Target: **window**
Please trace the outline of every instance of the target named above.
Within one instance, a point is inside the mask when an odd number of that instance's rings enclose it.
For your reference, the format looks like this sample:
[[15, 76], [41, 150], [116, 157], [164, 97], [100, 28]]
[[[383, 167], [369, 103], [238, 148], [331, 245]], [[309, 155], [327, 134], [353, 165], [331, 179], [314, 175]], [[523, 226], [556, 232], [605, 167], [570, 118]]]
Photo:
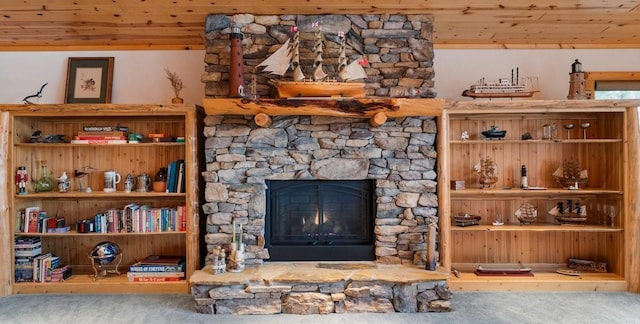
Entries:
[[640, 99], [640, 72], [585, 72], [585, 87], [590, 99]]

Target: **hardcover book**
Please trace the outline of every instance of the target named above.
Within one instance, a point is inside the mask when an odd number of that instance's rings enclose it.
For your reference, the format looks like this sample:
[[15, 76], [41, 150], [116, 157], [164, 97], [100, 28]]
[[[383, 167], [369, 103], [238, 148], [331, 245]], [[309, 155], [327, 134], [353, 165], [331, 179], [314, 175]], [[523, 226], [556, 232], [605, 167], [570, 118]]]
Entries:
[[155, 255], [151, 255], [146, 258], [136, 263], [136, 265], [160, 265], [173, 266], [177, 266], [185, 262], [185, 258], [182, 256], [173, 256]]

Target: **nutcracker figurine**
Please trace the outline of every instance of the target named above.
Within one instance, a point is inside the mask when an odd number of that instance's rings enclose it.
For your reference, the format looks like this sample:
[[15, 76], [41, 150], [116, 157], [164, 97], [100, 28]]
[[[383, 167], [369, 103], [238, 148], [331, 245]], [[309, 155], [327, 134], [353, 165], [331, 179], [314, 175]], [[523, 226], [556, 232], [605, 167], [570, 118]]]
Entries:
[[25, 166], [19, 166], [17, 171], [16, 174], [15, 178], [17, 189], [19, 195], [25, 195], [27, 194], [27, 190], [28, 176]]

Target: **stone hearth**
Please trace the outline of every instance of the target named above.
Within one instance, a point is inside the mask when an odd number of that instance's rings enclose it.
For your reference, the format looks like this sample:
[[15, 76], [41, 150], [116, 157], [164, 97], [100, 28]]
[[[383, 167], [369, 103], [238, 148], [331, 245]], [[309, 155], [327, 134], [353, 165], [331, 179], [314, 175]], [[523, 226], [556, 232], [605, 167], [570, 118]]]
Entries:
[[437, 271], [426, 271], [422, 268], [409, 265], [383, 265], [372, 262], [292, 262], [273, 262], [257, 267], [250, 267], [239, 273], [226, 273], [214, 275], [210, 267], [197, 271], [191, 276], [190, 281], [197, 311], [201, 313], [242, 315], [261, 314], [317, 314], [367, 312], [387, 313], [392, 312], [442, 312], [451, 310], [450, 300], [451, 294], [446, 282], [448, 274]]

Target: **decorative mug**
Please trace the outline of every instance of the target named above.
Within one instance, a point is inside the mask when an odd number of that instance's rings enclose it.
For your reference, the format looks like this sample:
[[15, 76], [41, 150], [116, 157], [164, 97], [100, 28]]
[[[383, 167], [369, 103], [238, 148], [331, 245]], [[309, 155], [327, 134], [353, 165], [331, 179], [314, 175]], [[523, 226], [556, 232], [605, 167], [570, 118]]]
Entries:
[[126, 179], [125, 177], [124, 188], [125, 192], [129, 193], [132, 192], [136, 183], [136, 181], [131, 174], [127, 174]]
[[68, 191], [70, 187], [70, 181], [68, 180], [59, 180], [58, 183], [58, 188], [59, 192], [63, 193]]
[[136, 191], [141, 192], [146, 192], [150, 191], [151, 182], [151, 178], [149, 177], [147, 173], [143, 173], [137, 176], [137, 187]]
[[104, 174], [104, 186], [103, 191], [106, 192], [114, 192], [117, 190], [116, 187], [118, 183], [120, 183], [121, 179], [121, 175], [116, 171], [111, 170], [109, 171], [105, 171]]

